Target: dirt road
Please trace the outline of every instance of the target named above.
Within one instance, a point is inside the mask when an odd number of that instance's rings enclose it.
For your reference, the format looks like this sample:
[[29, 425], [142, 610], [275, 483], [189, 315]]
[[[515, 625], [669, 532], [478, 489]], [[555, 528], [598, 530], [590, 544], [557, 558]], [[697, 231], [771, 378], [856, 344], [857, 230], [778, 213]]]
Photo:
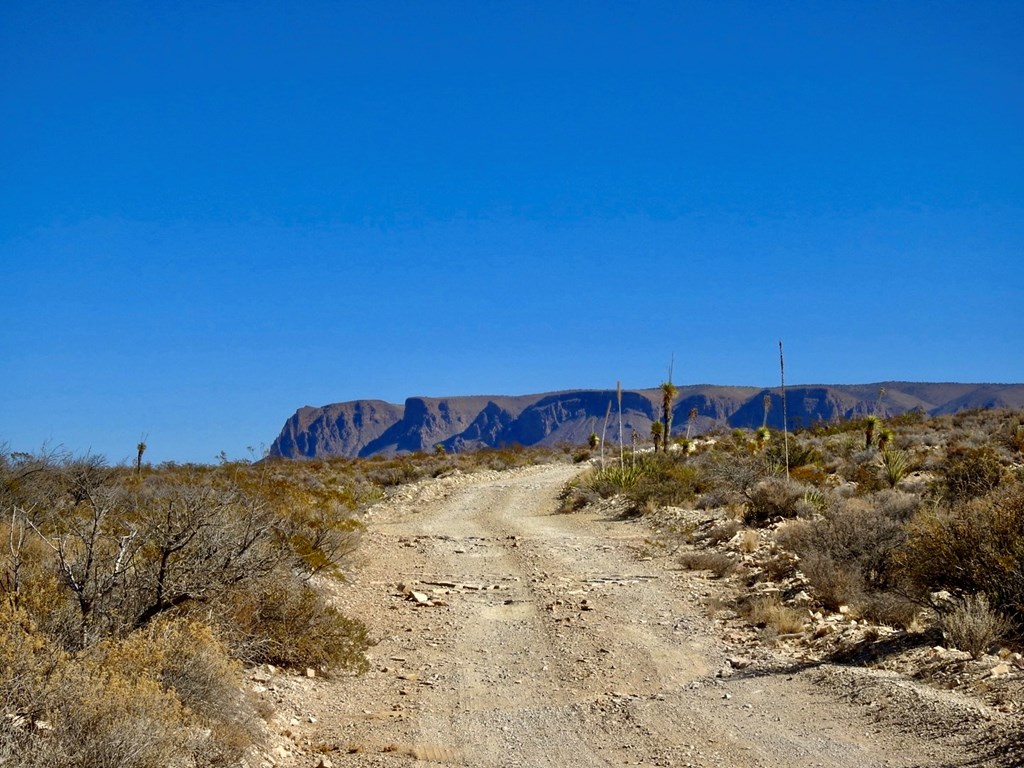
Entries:
[[710, 617], [707, 605], [715, 585], [698, 575], [677, 569], [672, 558], [645, 556], [648, 531], [642, 524], [555, 513], [557, 492], [579, 468], [556, 465], [509, 472], [446, 478], [411, 489], [373, 510], [367, 535], [349, 583], [338, 590], [342, 608], [366, 621], [379, 642], [371, 651], [372, 671], [356, 679], [310, 679], [279, 676], [263, 682], [275, 697], [284, 742], [270, 754], [276, 765], [393, 766], [421, 764], [568, 768], [574, 766], [932, 766], [995, 765], [946, 734], [894, 727], [900, 717], [879, 716], [879, 709], [898, 706], [928, 709], [930, 693], [915, 692], [903, 705], [893, 700], [851, 703], [844, 692], [844, 675], [792, 667]]

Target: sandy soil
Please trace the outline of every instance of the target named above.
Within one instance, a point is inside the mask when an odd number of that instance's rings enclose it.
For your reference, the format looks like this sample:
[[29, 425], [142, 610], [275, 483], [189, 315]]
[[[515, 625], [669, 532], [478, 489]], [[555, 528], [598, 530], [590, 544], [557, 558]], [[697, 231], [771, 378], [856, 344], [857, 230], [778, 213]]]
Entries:
[[378, 642], [370, 651], [372, 671], [359, 677], [300, 676], [262, 668], [252, 673], [254, 687], [274, 706], [275, 743], [260, 759], [264, 766], [395, 766], [412, 765], [521, 766], [855, 766], [1009, 766], [1021, 757], [990, 735], [1005, 730], [1005, 718], [975, 700], [919, 685], [894, 674], [796, 661], [709, 612], [716, 588], [705, 577], [679, 569], [672, 557], [649, 557], [647, 526], [592, 514], [556, 515], [557, 493], [579, 468], [554, 465], [507, 472], [452, 476], [407, 488], [369, 512], [369, 529], [348, 582], [336, 589], [343, 610], [366, 621]]

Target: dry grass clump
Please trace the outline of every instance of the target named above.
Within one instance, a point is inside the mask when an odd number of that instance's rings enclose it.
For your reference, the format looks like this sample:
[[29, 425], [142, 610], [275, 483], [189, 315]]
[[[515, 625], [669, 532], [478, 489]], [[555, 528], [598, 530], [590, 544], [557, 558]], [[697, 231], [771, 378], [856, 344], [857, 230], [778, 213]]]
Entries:
[[757, 549], [760, 542], [760, 538], [757, 531], [748, 529], [743, 531], [742, 536], [739, 542], [739, 551], [748, 554], [754, 553]]
[[31, 619], [24, 611], [8, 606], [0, 610], [0, 704], [5, 716], [0, 723], [0, 756], [17, 765], [112, 766], [119, 768], [152, 768], [169, 765], [215, 765], [236, 763], [257, 737], [251, 702], [241, 693], [237, 664], [229, 659], [225, 648], [204, 626], [176, 621], [123, 640], [105, 640], [82, 654], [68, 654], [33, 628]]
[[778, 596], [773, 594], [754, 597], [741, 602], [739, 609], [740, 614], [751, 624], [760, 628], [768, 628], [781, 635], [790, 635], [802, 632], [806, 624], [806, 613], [783, 605]]
[[968, 595], [954, 602], [952, 606], [941, 614], [940, 623], [946, 641], [953, 647], [970, 653], [973, 658], [978, 659], [1008, 634], [1011, 628], [1011, 623], [990, 605], [988, 598], [982, 593], [974, 595]]

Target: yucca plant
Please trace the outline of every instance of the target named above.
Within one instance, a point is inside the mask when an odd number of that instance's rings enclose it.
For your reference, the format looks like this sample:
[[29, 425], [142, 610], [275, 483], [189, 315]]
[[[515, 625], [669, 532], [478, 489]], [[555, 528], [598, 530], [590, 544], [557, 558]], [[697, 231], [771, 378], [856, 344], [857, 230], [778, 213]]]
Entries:
[[766, 426], [762, 426], [755, 431], [754, 438], [755, 449], [759, 451], [763, 449], [770, 439], [770, 430]]
[[662, 437], [664, 430], [664, 425], [659, 421], [653, 421], [651, 425], [651, 436], [654, 446], [654, 452], [657, 453]]
[[878, 417], [873, 415], [869, 415], [863, 420], [863, 425], [865, 436], [865, 451], [871, 448], [874, 441], [874, 435], [876, 430], [881, 423]]
[[905, 451], [889, 446], [883, 450], [881, 456], [883, 472], [886, 480], [891, 488], [895, 488], [906, 475], [909, 467], [909, 457]]

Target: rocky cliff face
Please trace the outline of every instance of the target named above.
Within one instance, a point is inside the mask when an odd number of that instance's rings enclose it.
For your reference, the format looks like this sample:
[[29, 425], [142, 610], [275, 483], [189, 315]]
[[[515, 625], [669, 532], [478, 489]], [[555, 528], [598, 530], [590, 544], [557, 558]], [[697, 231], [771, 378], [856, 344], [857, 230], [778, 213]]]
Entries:
[[294, 458], [333, 455], [354, 456], [359, 454], [363, 447], [379, 438], [384, 432], [403, 419], [405, 407], [375, 400], [361, 400], [324, 406], [317, 408], [308, 406], [301, 408], [288, 420], [270, 448], [270, 455]]
[[[390, 455], [407, 452], [429, 451], [439, 443], [449, 452], [516, 444], [526, 445], [583, 444], [592, 432], [603, 433], [607, 416], [606, 440], [618, 442], [618, 409], [615, 390], [577, 390], [524, 396], [410, 398], [401, 406], [371, 399], [300, 409], [288, 420], [269, 450], [272, 456], [295, 458], [335, 455], [348, 456]], [[949, 413], [970, 408], [1024, 407], [1024, 384], [941, 384], [886, 381], [878, 384], [789, 386], [786, 392], [786, 415], [789, 428], [861, 417], [873, 413], [889, 417], [915, 408], [930, 414]], [[757, 428], [765, 418], [765, 396], [769, 401], [767, 423], [774, 428], [782, 428], [783, 409], [780, 390], [706, 385], [680, 387], [673, 408], [673, 434], [699, 434], [714, 428]], [[653, 420], [660, 417], [662, 397], [659, 389], [623, 391], [622, 415], [623, 439], [627, 444], [634, 429], [645, 442]]]

